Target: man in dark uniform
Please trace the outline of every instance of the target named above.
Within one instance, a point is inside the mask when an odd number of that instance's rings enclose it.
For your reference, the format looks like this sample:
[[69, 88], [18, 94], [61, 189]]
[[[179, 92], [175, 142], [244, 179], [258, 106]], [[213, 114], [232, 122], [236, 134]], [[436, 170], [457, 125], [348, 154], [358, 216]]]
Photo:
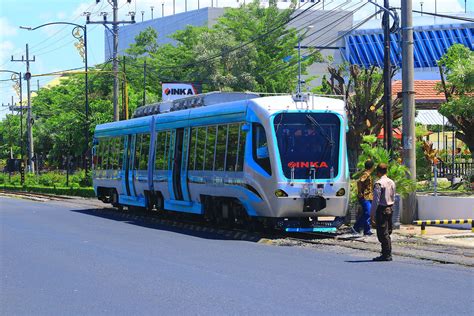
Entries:
[[377, 176], [380, 179], [375, 183], [374, 190], [373, 199], [371, 207], [371, 220], [375, 219], [378, 240], [381, 244], [382, 251], [380, 256], [373, 259], [375, 261], [392, 261], [391, 250], [391, 240], [390, 235], [392, 231], [392, 208], [395, 201], [395, 185], [394, 181], [387, 177], [387, 165], [381, 162], [377, 167]]
[[371, 220], [370, 215], [371, 205], [373, 198], [373, 182], [371, 174], [373, 170], [374, 164], [372, 160], [367, 160], [364, 165], [365, 169], [361, 176], [357, 182], [357, 191], [359, 203], [361, 204], [363, 210], [363, 214], [358, 218], [352, 229], [353, 234], [358, 234], [363, 227], [364, 235], [368, 236], [372, 235], [371, 228]]

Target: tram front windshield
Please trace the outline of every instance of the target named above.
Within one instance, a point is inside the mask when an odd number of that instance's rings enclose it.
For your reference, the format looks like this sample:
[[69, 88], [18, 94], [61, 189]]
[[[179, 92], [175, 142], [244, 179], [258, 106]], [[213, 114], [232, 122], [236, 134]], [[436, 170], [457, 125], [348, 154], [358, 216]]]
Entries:
[[279, 113], [274, 120], [274, 125], [283, 172], [288, 179], [307, 179], [311, 178], [320, 179], [329, 179], [337, 176], [338, 172], [340, 133], [341, 126], [339, 117], [332, 113]]

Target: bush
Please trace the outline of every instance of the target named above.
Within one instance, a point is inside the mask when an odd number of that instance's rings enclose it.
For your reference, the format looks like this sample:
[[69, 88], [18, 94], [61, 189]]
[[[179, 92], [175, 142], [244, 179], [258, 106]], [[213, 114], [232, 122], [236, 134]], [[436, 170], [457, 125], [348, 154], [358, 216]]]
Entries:
[[[373, 135], [363, 136], [363, 143], [361, 144], [362, 152], [359, 158], [357, 166], [359, 170], [364, 170], [364, 165], [366, 160], [370, 159], [374, 162], [375, 166], [380, 163], [386, 163], [388, 166], [387, 176], [395, 182], [396, 186], [396, 192], [402, 196], [405, 196], [416, 190], [416, 182], [408, 178], [409, 172], [408, 168], [397, 161], [396, 157], [390, 161], [390, 153], [385, 149], [379, 146], [376, 146], [377, 137]], [[353, 179], [358, 179], [362, 172], [360, 171], [353, 175]]]
[[[25, 174], [25, 181], [24, 185], [30, 187], [34, 186], [49, 187], [66, 187], [67, 181], [67, 176], [65, 172], [57, 171], [50, 171], [42, 173], [38, 176], [34, 174], [28, 173]], [[69, 175], [69, 187], [79, 188], [84, 187], [92, 187], [92, 176], [90, 171], [86, 178], [84, 170], [79, 170], [74, 173]], [[0, 173], [0, 185], [7, 184], [17, 186], [21, 186], [21, 178], [20, 173], [12, 174], [11, 179], [7, 173]]]

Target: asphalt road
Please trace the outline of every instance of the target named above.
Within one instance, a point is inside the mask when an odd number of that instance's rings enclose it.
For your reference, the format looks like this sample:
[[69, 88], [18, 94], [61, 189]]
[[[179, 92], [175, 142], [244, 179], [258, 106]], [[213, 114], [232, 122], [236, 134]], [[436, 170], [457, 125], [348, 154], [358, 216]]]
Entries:
[[474, 270], [454, 265], [442, 265], [419, 260], [395, 257], [395, 261], [387, 263], [370, 262], [373, 253], [335, 250], [331, 248], [311, 249], [299, 247], [279, 247], [245, 241], [226, 240], [212, 235], [197, 235], [187, 230], [175, 231], [159, 226], [146, 226], [105, 216], [79, 205], [68, 202], [38, 202], [0, 197], [0, 314], [5, 315], [29, 315], [166, 314], [329, 314], [360, 315], [364, 314], [461, 315], [474, 314]]

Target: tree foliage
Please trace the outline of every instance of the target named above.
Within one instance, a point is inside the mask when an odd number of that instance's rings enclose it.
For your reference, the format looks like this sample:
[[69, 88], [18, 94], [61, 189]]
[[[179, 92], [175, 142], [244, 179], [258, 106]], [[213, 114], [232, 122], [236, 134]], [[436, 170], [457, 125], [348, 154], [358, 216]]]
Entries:
[[[388, 165], [387, 176], [395, 182], [396, 186], [396, 192], [402, 196], [405, 196], [416, 189], [416, 182], [408, 177], [406, 176], [410, 173], [407, 167], [399, 163], [398, 159], [390, 159], [390, 153], [385, 149], [377, 145], [377, 139], [375, 135], [367, 135], [363, 137], [361, 145], [362, 151], [358, 158], [357, 166], [358, 170], [364, 170], [364, 165], [367, 160], [372, 160], [376, 166], [380, 163], [384, 163]], [[361, 172], [354, 174], [354, 178], [358, 178], [360, 176]]]
[[439, 112], [448, 118], [449, 122], [454, 125], [457, 129], [456, 137], [462, 141], [469, 147], [471, 153], [474, 157], [474, 52], [460, 44], [455, 44], [449, 48], [445, 55], [440, 59], [438, 63], [441, 76], [441, 82], [439, 89], [445, 94], [446, 102], [440, 107]]

